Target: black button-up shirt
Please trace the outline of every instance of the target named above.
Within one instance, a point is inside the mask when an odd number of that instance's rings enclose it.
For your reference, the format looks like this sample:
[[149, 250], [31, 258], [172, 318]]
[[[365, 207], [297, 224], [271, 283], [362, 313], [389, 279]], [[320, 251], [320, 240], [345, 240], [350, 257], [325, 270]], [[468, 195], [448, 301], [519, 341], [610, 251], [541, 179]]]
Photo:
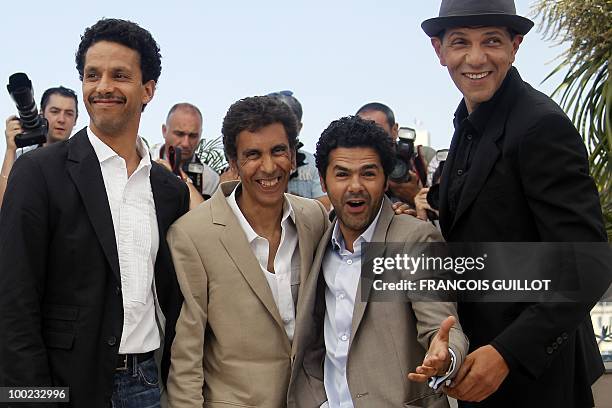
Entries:
[[499, 88], [490, 100], [482, 103], [469, 115], [464, 99], [462, 100], [455, 113], [453, 122], [455, 129], [453, 138], [456, 142], [453, 165], [451, 170], [448, 174], [448, 208], [453, 217], [456, 213], [461, 196], [462, 191], [469, 173], [479, 142], [490, 118], [496, 107], [497, 103], [500, 99], [508, 82], [508, 74]]

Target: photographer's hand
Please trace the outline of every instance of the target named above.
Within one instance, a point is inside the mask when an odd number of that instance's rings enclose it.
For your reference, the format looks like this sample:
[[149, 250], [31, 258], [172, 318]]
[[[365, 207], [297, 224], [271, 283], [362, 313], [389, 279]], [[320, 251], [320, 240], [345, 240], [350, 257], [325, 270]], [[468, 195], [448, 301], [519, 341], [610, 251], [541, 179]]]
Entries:
[[12, 150], [13, 152], [16, 151], [15, 137], [19, 134], [23, 132], [19, 119], [15, 115], [11, 115], [6, 119], [5, 134], [6, 145], [7, 151]]
[[409, 171], [410, 177], [409, 181], [400, 183], [389, 180], [389, 189], [392, 193], [392, 194], [403, 202], [413, 205], [414, 203], [414, 199], [419, 190], [421, 186], [418, 180], [417, 175], [413, 171]]

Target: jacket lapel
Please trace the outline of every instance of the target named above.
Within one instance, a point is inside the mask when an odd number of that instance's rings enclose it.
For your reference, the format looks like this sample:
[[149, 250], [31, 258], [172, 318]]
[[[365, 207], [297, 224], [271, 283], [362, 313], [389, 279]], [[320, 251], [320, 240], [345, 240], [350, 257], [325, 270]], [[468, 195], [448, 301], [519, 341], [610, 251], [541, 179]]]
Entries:
[[[369, 283], [362, 293], [362, 284], [364, 281], [363, 276], [359, 280], [356, 296], [352, 320], [352, 326], [349, 347], [350, 348], [364, 315], [369, 299], [372, 285]], [[387, 232], [395, 214], [392, 208], [391, 203], [386, 196], [382, 202], [383, 207], [372, 237], [371, 242], [386, 243]], [[362, 252], [362, 268], [366, 265], [370, 264], [373, 258], [383, 256], [385, 251], [383, 245], [374, 250], [370, 250], [364, 255]], [[366, 298], [366, 302], [361, 300]]]
[[223, 183], [211, 199], [211, 206], [213, 223], [226, 227], [221, 235], [220, 239], [228, 254], [253, 291], [284, 332], [284, 326], [270, 288], [259, 263], [253, 253], [238, 220], [227, 203], [226, 197], [230, 195], [238, 182]]
[[[447, 235], [451, 232], [457, 222], [473, 202], [480, 192], [485, 183], [501, 152], [497, 144], [498, 139], [504, 134], [507, 117], [516, 93], [522, 82], [521, 78], [515, 68], [511, 68], [508, 72], [508, 79], [500, 99], [482, 135], [476, 151], [462, 192], [459, 201], [455, 215]], [[443, 202], [447, 201], [446, 195]]]
[[112, 218], [102, 174], [99, 162], [94, 150], [88, 139], [86, 128], [84, 128], [69, 140], [67, 169], [83, 201], [85, 209], [105, 255], [117, 282], [121, 283], [118, 255]]

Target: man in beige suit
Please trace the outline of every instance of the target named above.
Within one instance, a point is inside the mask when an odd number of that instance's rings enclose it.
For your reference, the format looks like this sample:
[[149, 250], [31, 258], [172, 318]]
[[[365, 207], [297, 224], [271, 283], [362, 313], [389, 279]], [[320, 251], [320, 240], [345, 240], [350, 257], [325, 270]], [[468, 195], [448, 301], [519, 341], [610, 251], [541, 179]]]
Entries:
[[184, 302], [177, 324], [167, 388], [169, 403], [172, 408], [193, 407], [251, 407], [276, 408], [287, 405], [287, 392], [296, 345], [295, 310], [301, 307], [297, 301], [301, 282], [305, 281], [311, 266], [316, 246], [328, 224], [326, 211], [319, 202], [285, 194], [290, 173], [294, 165], [297, 130], [295, 117], [286, 104], [271, 97], [253, 97], [240, 100], [231, 106], [224, 120], [222, 129], [225, 152], [241, 181], [224, 183], [210, 199], [177, 221], [169, 230], [168, 238]]
[[392, 142], [384, 131], [373, 122], [356, 117], [347, 117], [334, 122], [324, 131], [317, 145], [316, 161], [323, 185], [336, 212], [337, 220], [327, 230], [317, 250], [312, 270], [304, 286], [298, 317], [297, 341], [300, 345], [293, 370], [288, 400], [291, 407], [356, 407], [449, 406], [446, 397], [426, 385], [436, 388], [456, 373], [466, 353], [468, 342], [457, 323], [455, 306], [451, 303], [417, 302], [361, 302], [361, 244], [371, 242], [430, 242], [443, 240], [438, 231], [429, 224], [412, 217], [395, 215], [389, 200], [384, 197], [388, 176], [393, 165], [394, 152]]

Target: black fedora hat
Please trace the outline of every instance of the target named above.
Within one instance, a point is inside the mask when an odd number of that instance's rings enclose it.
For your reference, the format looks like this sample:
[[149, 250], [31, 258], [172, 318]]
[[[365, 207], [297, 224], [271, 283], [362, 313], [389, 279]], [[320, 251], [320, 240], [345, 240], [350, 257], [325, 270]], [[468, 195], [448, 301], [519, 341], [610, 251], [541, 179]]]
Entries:
[[534, 23], [530, 20], [524, 17], [517, 15], [514, 0], [442, 0], [438, 17], [433, 18], [423, 21], [421, 25], [426, 34], [431, 37], [437, 36], [443, 30], [452, 27], [491, 26], [504, 26], [510, 28], [519, 34], [525, 35], [533, 27]]

